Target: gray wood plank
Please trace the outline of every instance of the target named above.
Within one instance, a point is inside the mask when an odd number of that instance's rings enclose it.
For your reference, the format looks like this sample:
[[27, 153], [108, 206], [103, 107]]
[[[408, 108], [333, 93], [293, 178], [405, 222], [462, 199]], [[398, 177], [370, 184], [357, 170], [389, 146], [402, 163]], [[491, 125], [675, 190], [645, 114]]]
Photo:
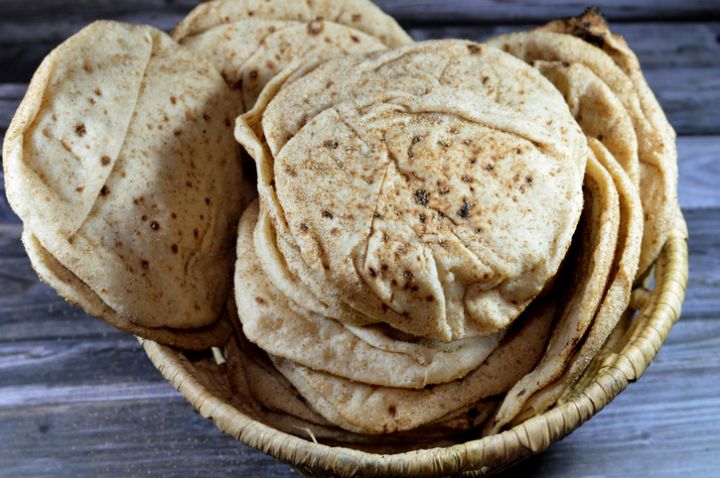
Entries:
[[678, 189], [680, 204], [683, 209], [710, 208], [720, 207], [720, 188], [717, 183], [720, 178], [720, 136], [698, 136], [694, 137], [680, 137], [677, 142], [679, 162], [679, 180]]
[[269, 477], [292, 476], [289, 467], [275, 462], [272, 458], [242, 445], [224, 435], [198, 414], [167, 384], [162, 384], [173, 396], [160, 399], [130, 400], [117, 400], [0, 410], [0, 420], [3, 424], [0, 434], [3, 443], [12, 443], [11, 447], [3, 446], [0, 452], [0, 477], [15, 478], [21, 476], [44, 477], [110, 477], [126, 476], [179, 477], [204, 476], [260, 476]]
[[[378, 0], [374, 2], [401, 22], [441, 23], [460, 22], [516, 22], [574, 15], [579, 13], [589, 4], [572, 0], [558, 0], [551, 3], [520, 0], [509, 2], [501, 0]], [[109, 16], [133, 12], [141, 12], [146, 15], [168, 11], [184, 13], [198, 2], [194, 0], [125, 0], [121, 2], [109, 0], [36, 0], [30, 4], [22, 0], [1, 0], [0, 7], [7, 18], [16, 19], [60, 16], [64, 17]], [[598, 7], [611, 19], [625, 20], [640, 19], [705, 19], [718, 17], [718, 0], [689, 0], [682, 2], [671, 0], [655, 0], [631, 4], [618, 0], [595, 0], [592, 4]]]
[[[0, 449], [0, 476], [191, 476], [202, 473], [248, 476], [293, 476], [289, 469], [219, 433], [210, 422], [193, 413], [190, 406], [167, 384], [137, 349], [138, 360], [132, 359], [126, 371], [122, 372], [129, 357], [114, 359], [88, 354], [87, 361], [95, 364], [99, 373], [88, 375], [83, 383], [67, 387], [62, 380], [50, 381], [43, 391], [41, 379], [34, 387], [19, 387], [9, 395], [16, 399], [0, 404], [0, 443], [13, 443]], [[714, 476], [720, 453], [720, 416], [710, 411], [720, 408], [720, 355], [715, 353], [720, 346], [720, 319], [711, 321], [683, 320], [677, 324], [646, 375], [633, 384], [605, 409], [569, 437], [553, 446], [545, 453], [526, 462], [505, 476], [619, 476], [644, 477], [648, 475], [668, 477], [684, 472], [697, 476]], [[136, 374], [145, 378], [137, 383], [130, 382]], [[32, 367], [38, 371], [45, 366], [39, 362]]]

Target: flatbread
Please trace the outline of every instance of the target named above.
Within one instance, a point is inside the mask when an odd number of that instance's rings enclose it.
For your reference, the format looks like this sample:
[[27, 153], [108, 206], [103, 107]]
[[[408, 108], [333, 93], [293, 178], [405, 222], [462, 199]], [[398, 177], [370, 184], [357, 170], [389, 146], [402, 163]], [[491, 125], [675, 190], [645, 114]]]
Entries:
[[227, 0], [215, 0], [197, 6], [172, 32], [176, 41], [209, 59], [221, 73], [228, 84], [237, 90], [243, 101], [243, 112], [252, 107], [260, 92], [270, 79], [295, 62], [312, 63], [338, 56], [375, 51], [412, 42], [408, 35], [389, 17], [368, 1], [343, 1], [299, 2], [292, 0], [274, 0], [266, 2]]
[[[635, 56], [620, 37], [612, 35], [604, 22], [593, 27], [596, 33], [580, 34], [584, 38], [591, 39], [590, 43], [580, 38], [556, 31], [574, 31], [574, 20], [551, 22], [539, 30], [508, 34], [492, 39], [488, 42], [528, 62], [540, 60], [583, 64], [604, 81], [621, 102], [632, 120], [638, 142], [638, 152], [640, 163], [640, 189], [645, 219], [643, 241], [638, 276], [642, 275], [655, 260], [674, 225], [677, 207], [677, 156], [674, 132], [644, 79]], [[602, 44], [602, 49], [595, 45]]]
[[411, 38], [397, 23], [393, 18], [384, 13], [369, 0], [315, 0], [307, 1], [285, 0], [214, 0], [199, 4], [175, 28], [172, 33], [173, 38], [181, 42], [185, 38], [199, 35], [218, 26], [249, 18], [257, 20], [273, 20], [310, 22], [318, 19], [345, 25], [377, 38], [388, 47], [395, 47], [412, 42]]
[[519, 379], [533, 368], [542, 355], [552, 328], [555, 306], [554, 298], [548, 296], [536, 300], [513, 325], [501, 344], [482, 365], [460, 380], [419, 390], [415, 390], [370, 386], [309, 369], [285, 360], [271, 357], [276, 367], [298, 390], [315, 410], [326, 419], [340, 427], [357, 433], [378, 434], [412, 429], [426, 423], [430, 423], [464, 406], [468, 407], [482, 399], [505, 392]]
[[288, 306], [288, 301], [265, 277], [262, 268], [253, 251], [253, 231], [258, 217], [258, 206], [256, 201], [247, 208], [240, 222], [237, 246], [238, 251], [235, 272], [235, 298], [244, 335], [268, 353], [285, 358], [312, 368], [363, 383], [404, 388], [422, 388], [428, 385], [448, 382], [458, 379], [479, 366], [497, 346], [502, 336], [502, 331], [491, 336], [466, 340], [452, 347], [416, 341], [408, 342], [385, 336], [377, 329], [365, 332], [360, 327], [349, 331], [341, 323], [307, 311], [303, 313]]
[[583, 64], [575, 63], [537, 61], [532, 64], [563, 94], [571, 112], [587, 137], [600, 141], [610, 152], [625, 171], [637, 190], [639, 185], [640, 173], [637, 140], [631, 119], [620, 101], [603, 81]]
[[611, 273], [611, 279], [602, 302], [587, 334], [562, 376], [545, 388], [532, 395], [525, 404], [520, 418], [530, 417], [543, 412], [557, 400], [581, 375], [606, 341], [627, 309], [639, 260], [643, 224], [641, 203], [637, 192], [630, 179], [610, 153], [599, 141], [591, 139], [589, 143], [599, 161], [612, 177], [619, 195], [620, 213], [619, 238]]
[[[447, 341], [491, 334], [508, 326], [554, 275], [571, 239], [581, 207], [580, 180], [588, 153], [585, 139], [556, 89], [534, 70], [495, 49], [463, 41], [422, 42], [388, 52], [334, 60], [270, 84], [253, 110], [237, 120], [236, 137], [258, 163], [260, 197], [275, 229], [278, 246], [289, 269], [319, 297], [339, 298], [363, 315], [410, 334]], [[522, 79], [506, 83], [508, 76]]]
[[[146, 329], [197, 329], [210, 327], [217, 321], [230, 289], [234, 231], [241, 209], [242, 174], [239, 164], [240, 150], [229, 129], [234, 108], [229, 89], [211, 65], [175, 44], [168, 36], [156, 29], [113, 22], [95, 22], [54, 50], [39, 67], [5, 137], [3, 156], [8, 199], [27, 231], [39, 242], [38, 254], [48, 254], [58, 263], [47, 268], [47, 277], [64, 268], [77, 279], [66, 284], [84, 284], [104, 306], [90, 309], [118, 327], [143, 333]], [[78, 300], [76, 295], [89, 296], [88, 290], [74, 294], [66, 290], [63, 295], [86, 306], [90, 300]], [[172, 345], [171, 336], [147, 333], [148, 338], [166, 337]]]
[[227, 374], [232, 393], [232, 401], [267, 424], [285, 432], [329, 444], [351, 444], [355, 447], [374, 451], [425, 448], [451, 445], [462, 440], [460, 433], [479, 427], [492, 413], [497, 405], [496, 400], [484, 400], [442, 417], [436, 422], [409, 431], [386, 435], [382, 443], [378, 443], [374, 435], [356, 434], [336, 427], [311, 409], [297, 391], [273, 365], [265, 354], [247, 341], [241, 333], [227, 344], [224, 355], [227, 361]]
[[525, 402], [536, 392], [559, 378], [569, 366], [570, 360], [575, 354], [578, 345], [592, 322], [605, 294], [617, 245], [620, 218], [618, 193], [610, 175], [594, 156], [587, 164], [585, 187], [586, 197], [583, 217], [576, 233], [565, 270], [567, 274], [561, 281], [559, 288], [564, 299], [560, 309], [559, 319], [543, 357], [534, 370], [515, 383], [502, 402], [493, 420], [488, 426], [489, 433], [496, 433], [520, 413]]
[[25, 229], [22, 235], [22, 242], [29, 257], [33, 268], [41, 280], [55, 289], [59, 295], [72, 304], [81, 308], [90, 315], [101, 319], [119, 330], [164, 344], [169, 344], [184, 350], [203, 350], [213, 346], [221, 346], [225, 344], [232, 332], [226, 318], [221, 318], [208, 327], [190, 329], [150, 328], [139, 325], [118, 314], [106, 304], [85, 284], [44, 249], [37, 239], [29, 230]]

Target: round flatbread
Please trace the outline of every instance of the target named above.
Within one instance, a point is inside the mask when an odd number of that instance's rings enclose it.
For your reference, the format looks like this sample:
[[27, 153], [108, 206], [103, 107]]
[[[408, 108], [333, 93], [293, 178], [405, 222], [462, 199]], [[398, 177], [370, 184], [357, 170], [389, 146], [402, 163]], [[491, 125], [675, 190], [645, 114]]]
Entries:
[[582, 204], [581, 180], [588, 153], [585, 139], [556, 89], [539, 73], [496, 49], [461, 41], [422, 42], [388, 52], [338, 59], [270, 84], [253, 110], [237, 120], [236, 137], [258, 162], [260, 194], [288, 268], [320, 298], [339, 298], [372, 321], [386, 323], [406, 333], [446, 341], [495, 333], [514, 320], [555, 274], [571, 240]]
[[251, 18], [257, 20], [272, 20], [310, 22], [318, 19], [348, 26], [376, 38], [389, 47], [395, 47], [412, 42], [411, 38], [397, 23], [394, 19], [383, 12], [369, 0], [317, 0], [307, 1], [285, 0], [215, 0], [201, 3], [176, 26], [171, 35], [177, 40], [199, 35], [220, 25], [232, 23], [238, 20]]
[[287, 66], [295, 62], [312, 63], [339, 56], [380, 50], [411, 42], [409, 36], [389, 17], [368, 1], [300, 2], [293, 0], [274, 0], [266, 2], [227, 0], [214, 0], [197, 6], [174, 30], [173, 37], [184, 46], [208, 58], [222, 74], [228, 84], [237, 90], [242, 97], [243, 109], [238, 114], [252, 107], [265, 84]]
[[[643, 77], [636, 57], [620, 38], [611, 34], [604, 21], [600, 27], [595, 19], [594, 33], [582, 34], [580, 38], [562, 32], [576, 30], [562, 22], [554, 22], [539, 30], [509, 34], [491, 39], [489, 43], [531, 63], [540, 60], [583, 64], [605, 83], [619, 100], [631, 118], [637, 139], [640, 168], [639, 188], [645, 216], [643, 242], [638, 275], [642, 275], [657, 257], [675, 223], [677, 207], [677, 155], [675, 143], [675, 134]], [[586, 37], [590, 42], [581, 39]]]
[[[126, 330], [210, 328], [218, 319], [230, 289], [234, 233], [241, 209], [242, 174], [239, 163], [240, 151], [229, 128], [235, 110], [230, 90], [211, 65], [175, 44], [168, 36], [154, 28], [96, 21], [53, 51], [39, 67], [5, 137], [3, 156], [7, 194], [10, 204], [24, 223], [26, 233], [34, 238], [25, 242], [57, 262], [52, 271], [66, 270], [104, 306], [89, 310]], [[86, 306], [67, 291], [64, 295]]]

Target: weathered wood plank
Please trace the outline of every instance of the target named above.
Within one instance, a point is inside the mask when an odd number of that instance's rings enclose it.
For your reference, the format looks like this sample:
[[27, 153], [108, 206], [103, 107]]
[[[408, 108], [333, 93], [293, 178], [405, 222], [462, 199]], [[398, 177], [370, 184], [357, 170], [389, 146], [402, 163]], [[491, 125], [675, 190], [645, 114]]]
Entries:
[[689, 234], [689, 282], [683, 309], [683, 318], [704, 318], [717, 321], [720, 313], [720, 213], [717, 209], [707, 210], [696, 209], [685, 211], [685, 217], [688, 224]]
[[[61, 375], [53, 381], [41, 376], [33, 386], [16, 387], [12, 393], [0, 388], [0, 397], [5, 397], [5, 403], [0, 402], [0, 442], [13, 445], [0, 448], [0, 476], [115, 476], [119, 475], [186, 476], [208, 472], [246, 476], [293, 476], [288, 468], [221, 435], [210, 422], [191, 412], [191, 407], [160, 376], [138, 349], [139, 362], [128, 354], [119, 357], [97, 356], [88, 349], [86, 361], [95, 365], [97, 373], [80, 372], [70, 387]], [[566, 439], [554, 445], [545, 453], [526, 462], [507, 476], [627, 476], [674, 476], [683, 471], [696, 476], [713, 476], [720, 448], [717, 430], [720, 425], [720, 416], [707, 411], [720, 408], [720, 356], [714, 352], [720, 347], [720, 321], [688, 321], [677, 324], [646, 375], [630, 387], [603, 411]], [[28, 366], [41, 374], [45, 363], [38, 361]]]
[[[720, 23], [707, 21], [702, 23], [613, 23], [613, 28], [625, 37], [638, 55], [644, 68], [667, 67], [703, 67], [720, 66], [720, 43], [717, 39], [720, 32]], [[76, 19], [69, 17], [54, 19], [43, 17], [26, 21], [0, 20], [0, 44], [4, 45], [0, 59], [0, 83], [14, 82], [19, 83], [27, 82], [43, 57], [64, 40], [98, 17], [89, 19]], [[412, 36], [418, 40], [434, 38], [464, 38], [480, 41], [495, 35], [530, 28], [540, 23], [539, 22], [517, 25], [506, 24], [440, 27], [417, 27], [409, 29]], [[150, 15], [135, 13], [118, 14], [114, 18], [131, 23], [148, 23], [167, 31], [183, 17], [171, 11]]]
[[[589, 4], [572, 0], [560, 0], [550, 3], [521, 0], [510, 2], [499, 0], [375, 0], [376, 4], [400, 21], [407, 23], [437, 23], [518, 22], [579, 14]], [[0, 5], [7, 19], [20, 19], [42, 17], [108, 17], [135, 12], [150, 16], [158, 12], [176, 12], [183, 15], [198, 2], [194, 0], [125, 0], [121, 2], [110, 0], [37, 0], [31, 3], [20, 0], [1, 0]], [[595, 0], [592, 4], [597, 6], [611, 19], [619, 20], [672, 19], [710, 19], [718, 17], [717, 1], [690, 0], [683, 2], [672, 0], [656, 0], [631, 4], [618, 0]]]
[[683, 209], [710, 208], [720, 207], [720, 188], [717, 183], [720, 178], [720, 136], [698, 136], [694, 137], [678, 137], [679, 177], [678, 189], [680, 204]]
[[[12, 443], [11, 447], [4, 446], [0, 453], [0, 476], [11, 478], [22, 476], [45, 477], [66, 477], [89, 476], [99, 477], [138, 476], [186, 477], [193, 476], [252, 476], [275, 477], [293, 476], [287, 466], [277, 463], [271, 458], [235, 442], [214, 428], [210, 422], [195, 413], [183, 399], [177, 396], [160, 400], [127, 400], [2, 410], [0, 415], [3, 425], [0, 437], [4, 443]], [[175, 390], [165, 384], [171, 393]]]
[[100, 401], [118, 395], [128, 398], [124, 388], [133, 387], [139, 388], [129, 398], [145, 398], [160, 395], [154, 384], [162, 383], [163, 379], [145, 357], [136, 339], [129, 335], [123, 334], [104, 338], [100, 336], [73, 338], [41, 338], [37, 341], [21, 340], [0, 342], [0, 409], [28, 405], [60, 404], [81, 401]]

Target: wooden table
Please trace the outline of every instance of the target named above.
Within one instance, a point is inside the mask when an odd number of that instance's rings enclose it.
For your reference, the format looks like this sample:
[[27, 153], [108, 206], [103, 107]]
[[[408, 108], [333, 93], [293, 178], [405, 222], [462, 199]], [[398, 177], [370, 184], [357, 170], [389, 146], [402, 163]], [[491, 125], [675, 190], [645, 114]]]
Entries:
[[[720, 211], [720, 3], [713, 0], [676, 1], [655, 0], [644, 6], [625, 7], [623, 1], [598, 1], [618, 31], [637, 52], [648, 79], [677, 132], [680, 157], [680, 198], [690, 231], [690, 282], [682, 318], [644, 377], [630, 387], [597, 416], [566, 439], [514, 469], [515, 476], [674, 476], [720, 477]], [[292, 476], [290, 468], [219, 433], [210, 422], [200, 417], [151, 365], [133, 337], [121, 333], [64, 302], [52, 289], [38, 282], [19, 240], [21, 226], [0, 193], [0, 477], [41, 476]], [[0, 136], [4, 133], [35, 68], [51, 48], [94, 19], [107, 18], [146, 23], [168, 30], [192, 7], [194, 0], [0, 0]], [[549, 7], [527, 1], [388, 0], [378, 2], [418, 39], [452, 36], [475, 39], [532, 25], [550, 18], [581, 13], [581, 2], [562, 0]]]

